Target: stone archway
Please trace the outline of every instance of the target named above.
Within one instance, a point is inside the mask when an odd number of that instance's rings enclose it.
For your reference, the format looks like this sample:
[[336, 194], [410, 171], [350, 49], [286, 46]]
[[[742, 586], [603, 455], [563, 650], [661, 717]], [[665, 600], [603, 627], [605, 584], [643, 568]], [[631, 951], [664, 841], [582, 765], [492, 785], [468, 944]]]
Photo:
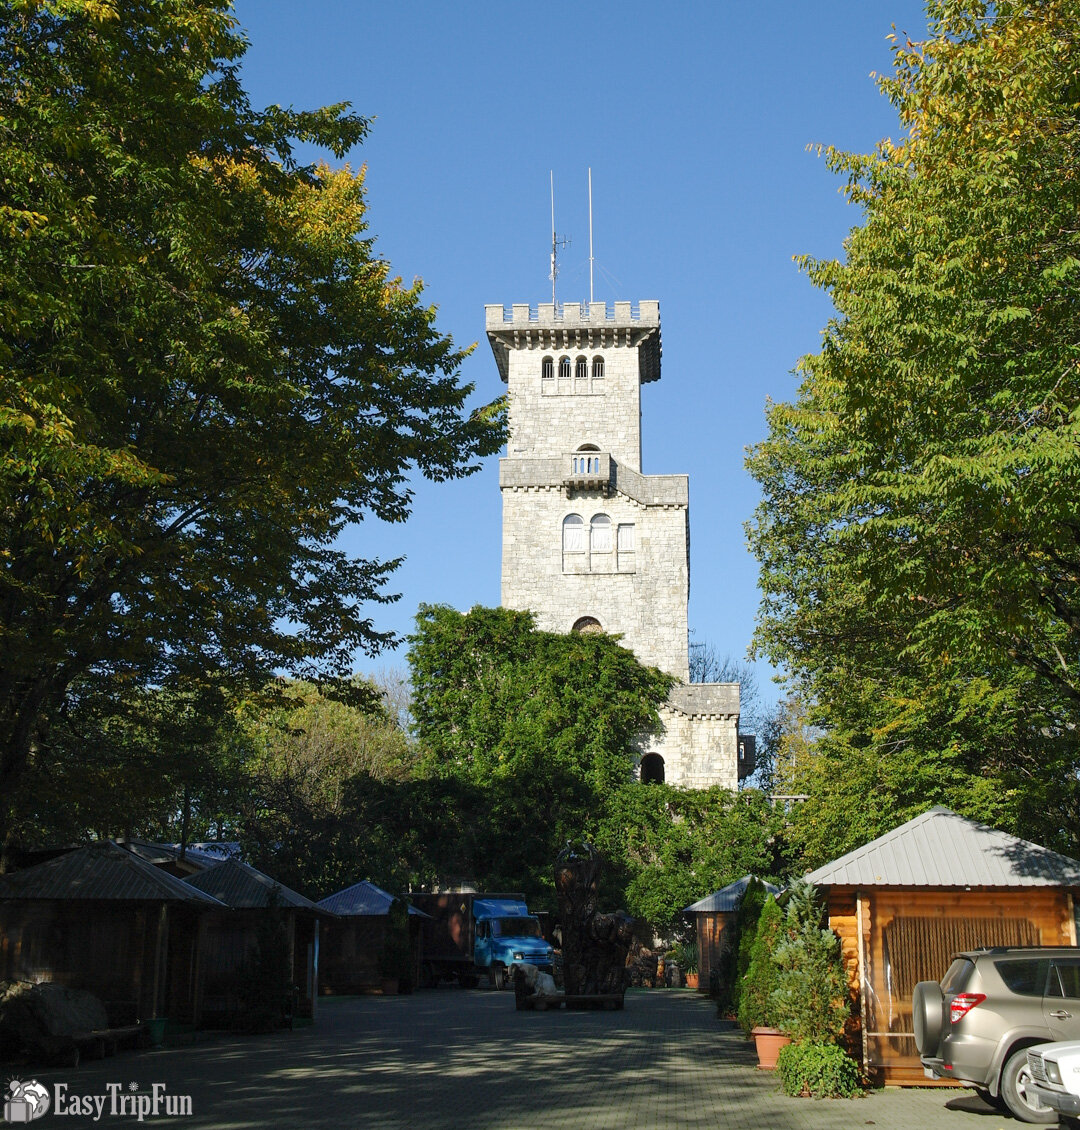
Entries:
[[600, 623], [595, 617], [589, 616], [585, 616], [578, 619], [573, 625], [571, 631], [580, 634], [599, 634], [604, 631]]
[[640, 765], [640, 781], [645, 784], [664, 783], [665, 777], [665, 766], [663, 757], [656, 753], [649, 753], [642, 757]]

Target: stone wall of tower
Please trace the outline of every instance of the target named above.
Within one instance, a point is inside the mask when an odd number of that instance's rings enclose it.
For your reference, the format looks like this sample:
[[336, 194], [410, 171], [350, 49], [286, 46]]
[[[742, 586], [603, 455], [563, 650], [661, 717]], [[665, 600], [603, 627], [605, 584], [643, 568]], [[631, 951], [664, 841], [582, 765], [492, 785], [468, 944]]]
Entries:
[[[677, 785], [737, 787], [739, 691], [738, 684], [688, 684], [689, 513], [688, 478], [682, 475], [646, 475], [641, 472], [640, 385], [660, 378], [660, 327], [658, 302], [619, 303], [611, 310], [604, 304], [487, 306], [485, 327], [499, 371], [508, 388], [509, 438], [506, 457], [499, 462], [503, 518], [501, 603], [506, 607], [531, 610], [541, 630], [569, 633], [580, 619], [591, 618], [608, 634], [618, 635], [640, 660], [680, 679], [662, 712], [663, 734], [642, 741], [640, 755], [656, 754], [663, 759], [663, 779]], [[560, 376], [561, 359], [569, 359], [569, 376]], [[567, 536], [566, 520], [576, 523], [576, 536]], [[610, 532], [608, 538], [590, 536], [593, 528]]]
[[[545, 348], [541, 346], [510, 354], [508, 389], [508, 457], [552, 457], [590, 445], [611, 455], [623, 465], [641, 471], [640, 382], [636, 350], [627, 347], [552, 346]], [[579, 358], [584, 360], [589, 374], [583, 381], [574, 376]], [[571, 377], [557, 376], [563, 356], [570, 360]], [[603, 361], [604, 376], [596, 380], [591, 376], [596, 359]], [[548, 358], [556, 375], [546, 379], [542, 375], [544, 358]]]
[[738, 788], [738, 726], [740, 699], [738, 684], [692, 684], [673, 688], [669, 701], [660, 711], [664, 733], [642, 740], [640, 754], [657, 753], [663, 758], [665, 781], [686, 787], [701, 788], [717, 785], [734, 790]]
[[[567, 633], [581, 617], [594, 617], [608, 634], [618, 634], [639, 659], [684, 680], [688, 677], [687, 631], [688, 545], [686, 504], [646, 506], [620, 493], [579, 492], [552, 485], [505, 485], [506, 479], [525, 478], [527, 469], [508, 459], [503, 468], [502, 604], [506, 607], [533, 610], [540, 629]], [[597, 515], [606, 515], [611, 521], [612, 545], [610, 552], [592, 553], [589, 547], [589, 526]], [[585, 549], [580, 552], [563, 552], [563, 521], [572, 514], [583, 518]], [[619, 527], [631, 527], [632, 550], [619, 550]], [[685, 476], [670, 476], [680, 481], [685, 495]]]

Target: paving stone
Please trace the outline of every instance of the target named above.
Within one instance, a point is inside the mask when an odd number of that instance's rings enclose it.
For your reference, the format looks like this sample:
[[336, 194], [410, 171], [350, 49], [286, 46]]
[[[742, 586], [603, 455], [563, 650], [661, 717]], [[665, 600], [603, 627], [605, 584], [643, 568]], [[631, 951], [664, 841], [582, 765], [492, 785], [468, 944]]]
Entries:
[[[1022, 1125], [985, 1107], [971, 1092], [930, 1088], [877, 1091], [860, 1100], [792, 1100], [781, 1093], [774, 1075], [757, 1071], [752, 1049], [733, 1026], [717, 1021], [712, 1003], [689, 991], [631, 990], [623, 1012], [516, 1012], [512, 994], [447, 987], [410, 996], [322, 999], [316, 1026], [258, 1038], [216, 1037], [190, 1047], [116, 1056], [72, 1070], [31, 1073], [50, 1088], [57, 1081], [69, 1083], [69, 1094], [103, 1094], [107, 1083], [137, 1081], [142, 1092], [163, 1081], [171, 1094], [192, 1094], [194, 1117], [146, 1119], [145, 1124], [233, 1130], [296, 1130], [301, 1127], [443, 1130], [843, 1130], [868, 1126], [886, 1130], [1004, 1130]], [[67, 1118], [59, 1125], [71, 1128], [96, 1125], [91, 1119]], [[121, 1123], [106, 1113], [96, 1127]]]

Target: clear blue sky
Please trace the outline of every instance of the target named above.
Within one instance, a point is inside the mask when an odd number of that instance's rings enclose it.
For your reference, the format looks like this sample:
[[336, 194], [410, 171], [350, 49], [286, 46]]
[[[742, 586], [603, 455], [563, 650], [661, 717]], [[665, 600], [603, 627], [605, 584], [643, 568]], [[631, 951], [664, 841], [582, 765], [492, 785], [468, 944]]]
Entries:
[[[765, 435], [764, 402], [794, 396], [793, 368], [801, 354], [815, 350], [832, 306], [797, 270], [792, 255], [836, 256], [858, 215], [839, 195], [839, 182], [807, 147], [819, 143], [866, 151], [898, 129], [895, 114], [869, 75], [891, 70], [891, 25], [917, 39], [927, 27], [923, 8], [910, 0], [764, 0], [758, 3], [477, 3], [344, 0], [240, 0], [235, 11], [252, 44], [243, 64], [243, 81], [254, 103], [309, 107], [343, 101], [374, 121], [369, 139], [348, 160], [368, 167], [369, 218], [378, 251], [406, 281], [421, 276], [441, 329], [461, 344], [480, 342], [462, 370], [481, 403], [504, 391], [483, 332], [484, 303], [549, 300], [549, 170], [554, 170], [557, 230], [573, 240], [561, 259], [560, 301], [588, 298], [587, 167], [592, 166], [597, 300], [660, 300], [664, 377], [643, 394], [643, 470], [691, 475], [691, 622], [696, 637], [741, 658], [751, 638], [758, 601], [757, 570], [742, 529], [757, 503], [757, 490], [743, 468], [745, 448]], [[404, 525], [361, 524], [344, 541], [358, 556], [407, 557], [392, 583], [401, 601], [373, 610], [378, 626], [407, 635], [419, 602], [444, 602], [461, 609], [499, 602], [500, 522], [497, 458], [475, 476], [452, 484], [417, 483], [412, 518]], [[403, 662], [404, 649], [379, 661], [357, 657], [361, 670]], [[766, 698], [776, 697], [763, 664], [760, 673]]]

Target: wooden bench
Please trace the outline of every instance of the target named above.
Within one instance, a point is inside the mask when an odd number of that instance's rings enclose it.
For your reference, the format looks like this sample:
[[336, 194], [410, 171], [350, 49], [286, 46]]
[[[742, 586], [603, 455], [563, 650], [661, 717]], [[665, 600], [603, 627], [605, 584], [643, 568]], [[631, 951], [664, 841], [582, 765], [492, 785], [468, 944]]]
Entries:
[[75, 1068], [83, 1059], [95, 1060], [114, 1055], [123, 1044], [147, 1046], [149, 1041], [149, 1032], [146, 1023], [136, 1023], [129, 1025], [72, 1033], [60, 1036], [39, 1036], [30, 1041], [31, 1049], [59, 1067]]

